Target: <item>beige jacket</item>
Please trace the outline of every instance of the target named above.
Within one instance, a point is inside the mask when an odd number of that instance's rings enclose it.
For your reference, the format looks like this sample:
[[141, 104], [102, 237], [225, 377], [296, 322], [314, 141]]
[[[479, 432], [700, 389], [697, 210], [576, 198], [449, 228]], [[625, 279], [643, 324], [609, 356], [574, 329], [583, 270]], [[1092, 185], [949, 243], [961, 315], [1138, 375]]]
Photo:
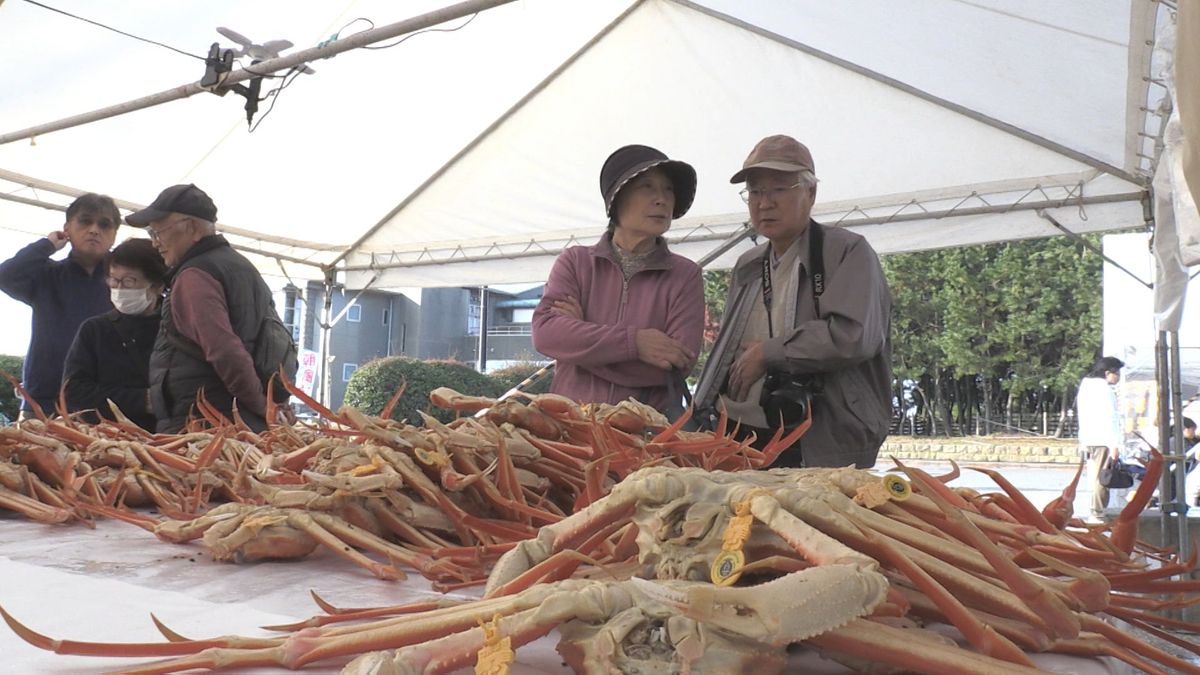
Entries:
[[[785, 464], [798, 465], [796, 454], [802, 454], [804, 466], [873, 466], [890, 424], [892, 412], [892, 388], [890, 328], [891, 297], [877, 254], [861, 235], [839, 228], [824, 227], [823, 253], [826, 283], [820, 301], [821, 316], [816, 315], [809, 268], [809, 227], [798, 241], [796, 307], [794, 324], [763, 344], [767, 369], [819, 376], [824, 392], [813, 401], [813, 426], [799, 442], [785, 453]], [[766, 242], [741, 255], [734, 269], [721, 330], [696, 389], [695, 404], [699, 412], [711, 407], [725, 389], [730, 368], [737, 355], [753, 302], [762, 303], [762, 258], [770, 246]]]

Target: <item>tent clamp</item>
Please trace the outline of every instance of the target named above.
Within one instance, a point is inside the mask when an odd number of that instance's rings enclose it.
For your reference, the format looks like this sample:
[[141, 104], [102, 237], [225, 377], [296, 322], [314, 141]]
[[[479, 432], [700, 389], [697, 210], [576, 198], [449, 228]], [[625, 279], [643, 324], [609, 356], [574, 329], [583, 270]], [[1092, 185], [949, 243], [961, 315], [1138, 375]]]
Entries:
[[219, 96], [223, 96], [230, 90], [222, 86], [232, 71], [233, 53], [232, 49], [227, 49], [222, 52], [218, 43], [214, 42], [210, 47], [205, 63], [206, 67], [205, 72], [199, 83], [200, 87]]

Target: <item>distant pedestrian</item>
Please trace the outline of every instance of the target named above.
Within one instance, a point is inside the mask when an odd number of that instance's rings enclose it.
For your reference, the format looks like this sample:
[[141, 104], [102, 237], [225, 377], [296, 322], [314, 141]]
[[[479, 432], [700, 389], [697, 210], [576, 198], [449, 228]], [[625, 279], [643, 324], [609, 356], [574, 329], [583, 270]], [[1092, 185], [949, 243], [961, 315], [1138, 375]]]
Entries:
[[1091, 516], [1097, 519], [1102, 519], [1109, 502], [1109, 488], [1100, 484], [1099, 473], [1107, 464], [1118, 460], [1124, 439], [1116, 395], [1115, 386], [1120, 379], [1120, 370], [1126, 364], [1115, 357], [1106, 356], [1098, 360], [1080, 383], [1076, 401], [1079, 445], [1088, 463], [1088, 475], [1092, 490]]
[[[121, 219], [114, 201], [108, 196], [90, 193], [78, 197], [67, 207], [65, 225], [22, 249], [10, 259], [0, 264], [0, 289], [11, 297], [30, 306], [33, 312], [30, 342], [23, 368], [23, 387], [47, 414], [53, 414], [61, 383], [65, 358], [80, 325], [87, 319], [112, 309], [104, 260], [113, 245]], [[65, 260], [51, 261], [50, 257], [70, 243], [70, 250]], [[24, 399], [21, 403], [22, 417], [27, 416], [31, 407]]]

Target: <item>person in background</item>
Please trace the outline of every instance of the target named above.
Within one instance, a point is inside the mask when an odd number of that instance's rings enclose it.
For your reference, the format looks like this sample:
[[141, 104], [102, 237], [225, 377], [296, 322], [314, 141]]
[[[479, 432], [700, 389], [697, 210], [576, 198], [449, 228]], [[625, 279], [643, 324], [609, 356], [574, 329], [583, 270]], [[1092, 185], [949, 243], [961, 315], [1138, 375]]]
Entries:
[[[1182, 429], [1183, 445], [1182, 450], [1176, 448], [1175, 433], [1174, 426], [1170, 427], [1168, 433], [1168, 441], [1169, 455], [1183, 455], [1185, 459], [1184, 468], [1186, 486], [1187, 477], [1196, 466], [1197, 460], [1195, 447], [1200, 440], [1197, 436], [1197, 424], [1193, 419], [1185, 416], [1182, 421]], [[1176, 484], [1174, 476], [1175, 462], [1165, 463], [1163, 473], [1171, 478], [1168, 481], [1167, 502], [1174, 502], [1176, 492]], [[1151, 501], [1151, 508], [1157, 504], [1157, 496]]]
[[247, 345], [254, 345], [269, 315], [276, 312], [271, 292], [258, 270], [216, 231], [217, 207], [207, 194], [192, 183], [166, 187], [150, 206], [126, 217], [127, 224], [145, 229], [170, 269], [167, 280], [168, 288], [162, 307], [160, 328], [150, 360], [150, 391], [159, 433], [177, 433], [196, 412], [195, 405], [200, 391], [213, 409], [230, 419], [235, 408], [248, 427], [257, 432], [265, 429], [266, 393]]
[[703, 282], [698, 264], [670, 252], [664, 237], [674, 219], [684, 215], [692, 203], [697, 185], [694, 168], [646, 145], [627, 145], [611, 153], [601, 169], [600, 188], [609, 222], [607, 231], [595, 245], [567, 248], [556, 260], [533, 318], [533, 346], [537, 351], [557, 360], [551, 391], [585, 403], [616, 403], [632, 397], [672, 417], [682, 412], [684, 379], [695, 365], [701, 344], [704, 316]]
[[[107, 402], [112, 401], [129, 419], [144, 429], [154, 431], [155, 421], [149, 395], [149, 360], [160, 323], [159, 310], [167, 274], [166, 264], [149, 239], [128, 239], [112, 251], [107, 260], [108, 277], [107, 281], [114, 310], [86, 320], [81, 326], [67, 355], [63, 377], [69, 411], [93, 410], [106, 419], [116, 419]], [[94, 412], [84, 417], [92, 422], [98, 421]]]
[[1120, 371], [1125, 365], [1122, 360], [1107, 355], [1099, 359], [1081, 381], [1076, 399], [1079, 447], [1088, 464], [1088, 479], [1092, 489], [1091, 517], [1098, 520], [1103, 519], [1109, 500], [1109, 488], [1102, 486], [1099, 481], [1100, 470], [1109, 462], [1119, 458], [1124, 439], [1115, 388], [1120, 379]]
[[[80, 325], [87, 319], [112, 309], [104, 260], [113, 245], [121, 219], [114, 201], [108, 196], [90, 193], [78, 197], [67, 207], [65, 227], [25, 247], [10, 259], [0, 264], [0, 290], [31, 307], [32, 321], [30, 342], [23, 368], [23, 387], [46, 414], [53, 414], [59, 393], [65, 358]], [[70, 249], [65, 260], [51, 260], [51, 256], [70, 244]], [[21, 418], [28, 416], [30, 403], [22, 400]]]

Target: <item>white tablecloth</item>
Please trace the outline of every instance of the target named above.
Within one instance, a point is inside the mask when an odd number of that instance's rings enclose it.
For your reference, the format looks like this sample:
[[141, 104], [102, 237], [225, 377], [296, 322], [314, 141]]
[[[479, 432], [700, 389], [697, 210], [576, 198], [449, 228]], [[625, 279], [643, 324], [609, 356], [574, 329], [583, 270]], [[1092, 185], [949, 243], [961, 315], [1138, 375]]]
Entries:
[[[151, 612], [174, 631], [194, 639], [221, 635], [272, 636], [258, 626], [289, 623], [322, 613], [309, 596], [310, 588], [334, 605], [346, 607], [380, 606], [415, 602], [435, 595], [424, 578], [414, 574], [404, 582], [381, 581], [329, 552], [319, 552], [302, 561], [242, 565], [214, 562], [200, 544], [171, 545], [134, 526], [101, 519], [94, 530], [79, 525], [49, 526], [36, 524], [6, 512], [0, 512], [0, 606], [24, 624], [52, 638], [112, 642], [163, 641], [150, 619]], [[101, 673], [150, 661], [57, 655], [29, 645], [0, 624], [0, 673]], [[555, 651], [556, 633], [519, 649], [513, 675], [537, 675], [568, 672]], [[1123, 672], [1097, 660], [1034, 655], [1040, 667], [1083, 675]], [[843, 668], [808, 652], [792, 655], [793, 673], [842, 673]], [[345, 661], [317, 663], [304, 672], [338, 672]], [[259, 668], [256, 673], [288, 672]]]

